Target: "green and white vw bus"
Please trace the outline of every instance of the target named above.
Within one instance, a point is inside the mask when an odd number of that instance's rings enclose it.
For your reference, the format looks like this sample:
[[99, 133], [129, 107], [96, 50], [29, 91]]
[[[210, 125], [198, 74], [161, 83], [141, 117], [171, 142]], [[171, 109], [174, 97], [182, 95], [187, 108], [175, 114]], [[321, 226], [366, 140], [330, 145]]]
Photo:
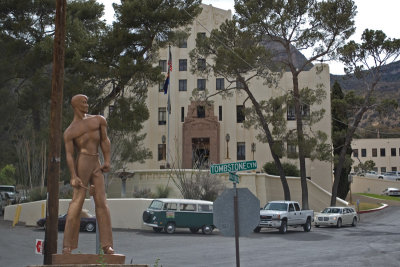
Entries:
[[160, 199], [154, 199], [151, 203], [147, 210], [143, 212], [143, 221], [145, 225], [152, 227], [155, 232], [160, 232], [163, 230], [167, 233], [171, 234], [174, 233], [176, 228], [189, 228], [192, 233], [196, 233], [201, 229], [203, 234], [211, 234], [215, 227], [213, 224], [213, 202], [209, 201], [188, 199], [174, 199], [162, 198]]

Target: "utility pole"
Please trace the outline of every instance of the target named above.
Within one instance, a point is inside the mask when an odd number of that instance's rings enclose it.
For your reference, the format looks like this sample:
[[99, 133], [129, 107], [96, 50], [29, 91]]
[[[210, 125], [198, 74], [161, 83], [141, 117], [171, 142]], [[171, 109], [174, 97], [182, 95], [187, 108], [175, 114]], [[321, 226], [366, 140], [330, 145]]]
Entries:
[[66, 4], [66, 0], [56, 0], [55, 33], [53, 51], [53, 63], [52, 80], [51, 99], [50, 124], [49, 147], [47, 177], [47, 206], [45, 238], [44, 249], [44, 265], [52, 265], [52, 254], [57, 254], [58, 221], [59, 199], [58, 201], [59, 191], [60, 166], [62, 130], [61, 132], [63, 96], [64, 63], [65, 45]]

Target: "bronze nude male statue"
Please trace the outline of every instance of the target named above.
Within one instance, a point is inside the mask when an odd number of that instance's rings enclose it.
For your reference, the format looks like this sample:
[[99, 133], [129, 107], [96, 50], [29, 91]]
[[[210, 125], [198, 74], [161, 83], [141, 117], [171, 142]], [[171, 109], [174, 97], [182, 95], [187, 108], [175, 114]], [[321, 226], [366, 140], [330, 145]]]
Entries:
[[[101, 248], [102, 248], [105, 254], [114, 254], [111, 223], [110, 213], [106, 201], [103, 171], [107, 173], [110, 169], [110, 152], [111, 146], [110, 141], [107, 135], [107, 123], [104, 117], [100, 115], [88, 115], [88, 96], [79, 94], [72, 97], [71, 102], [74, 112], [74, 119], [64, 133], [64, 138], [67, 164], [71, 175], [70, 183], [73, 188], [73, 196], [69, 206], [63, 241], [63, 254], [70, 254], [72, 250], [78, 248], [78, 238], [80, 227], [80, 215], [89, 183], [94, 197], [96, 218], [98, 223]], [[104, 155], [104, 164], [100, 166], [98, 150], [99, 145]]]

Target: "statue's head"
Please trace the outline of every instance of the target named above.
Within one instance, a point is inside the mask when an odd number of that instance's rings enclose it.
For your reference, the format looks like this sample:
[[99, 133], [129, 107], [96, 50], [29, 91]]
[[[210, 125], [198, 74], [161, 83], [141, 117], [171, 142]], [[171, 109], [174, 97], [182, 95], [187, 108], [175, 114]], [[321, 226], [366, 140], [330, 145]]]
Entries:
[[87, 96], [82, 94], [78, 94], [78, 95], [73, 96], [71, 100], [71, 104], [74, 110], [78, 109], [81, 111], [86, 112], [84, 113], [88, 112], [88, 105], [87, 100], [88, 102], [88, 98]]

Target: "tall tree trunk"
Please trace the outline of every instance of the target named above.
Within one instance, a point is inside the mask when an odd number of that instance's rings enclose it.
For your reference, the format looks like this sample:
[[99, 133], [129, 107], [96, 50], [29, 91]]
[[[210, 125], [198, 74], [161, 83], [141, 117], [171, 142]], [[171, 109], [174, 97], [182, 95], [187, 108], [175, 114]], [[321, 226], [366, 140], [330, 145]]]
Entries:
[[280, 179], [283, 187], [284, 195], [285, 200], [291, 200], [290, 191], [284, 171], [278, 155], [273, 151], [274, 141], [271, 133], [265, 119], [263, 114], [262, 113], [261, 108], [259, 104], [243, 79], [242, 79], [241, 83], [245, 85], [244, 91], [245, 90], [255, 108], [257, 114], [260, 122], [264, 131], [265, 132], [270, 149], [273, 158], [277, 168], [280, 175]]
[[292, 70], [293, 91], [294, 101], [296, 117], [296, 124], [297, 134], [299, 153], [300, 177], [301, 181], [302, 195], [302, 209], [309, 209], [308, 196], [308, 190], [306, 174], [305, 157], [305, 142], [303, 130], [302, 116], [301, 111], [301, 101], [299, 88], [298, 77], [298, 72]]

